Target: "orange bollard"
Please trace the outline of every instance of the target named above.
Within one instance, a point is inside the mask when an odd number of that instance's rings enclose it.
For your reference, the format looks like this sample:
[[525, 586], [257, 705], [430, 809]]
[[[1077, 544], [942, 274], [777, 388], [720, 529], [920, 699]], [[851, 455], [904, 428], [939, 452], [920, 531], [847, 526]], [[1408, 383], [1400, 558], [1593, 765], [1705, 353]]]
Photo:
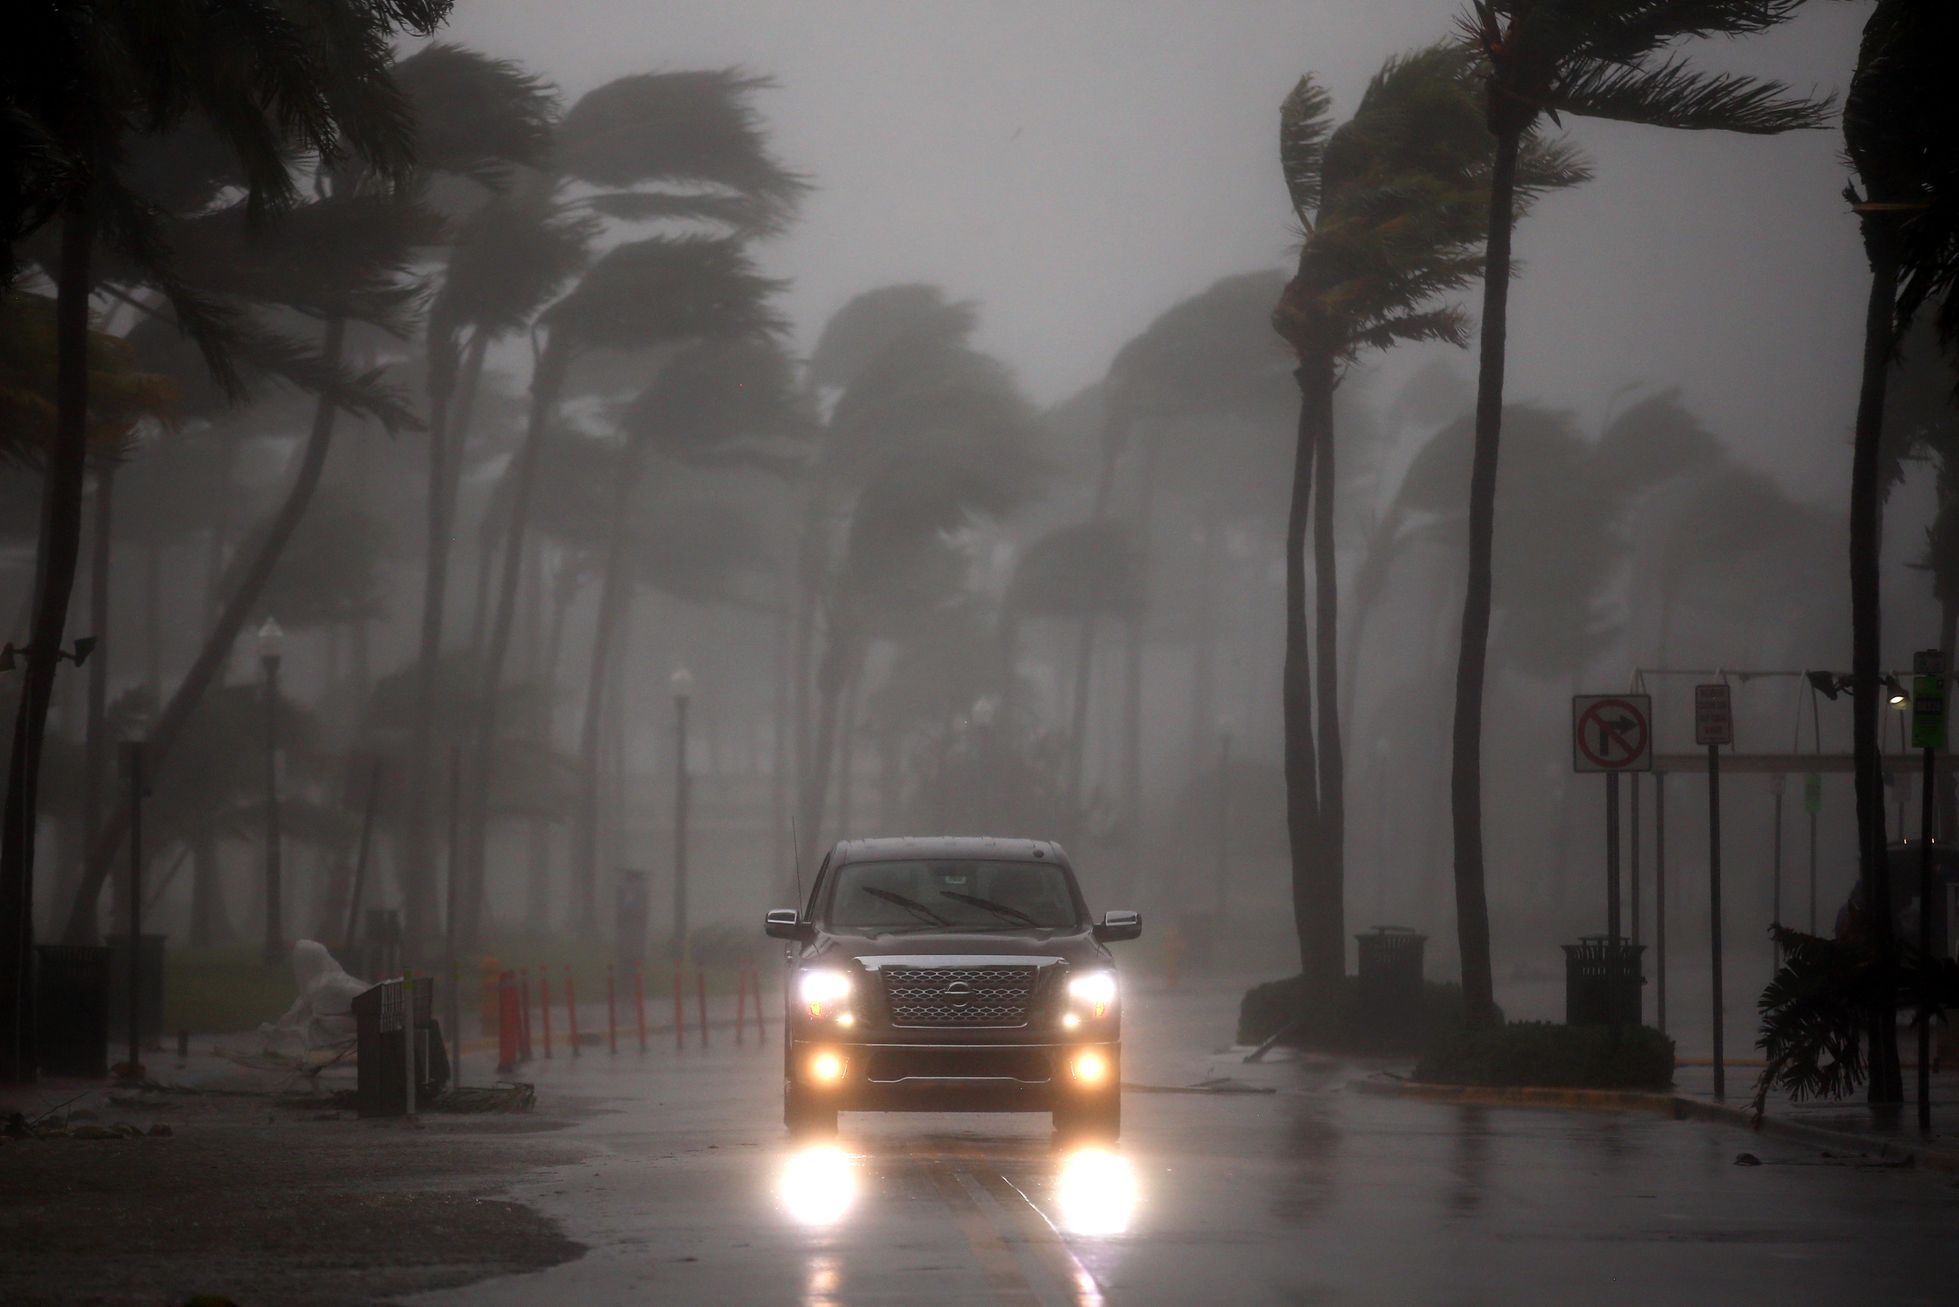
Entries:
[[548, 970], [541, 967], [539, 981], [539, 1009], [541, 1018], [543, 1042], [543, 1054], [546, 1060], [553, 1058], [553, 1048], [551, 1016], [549, 993]]
[[609, 1054], [616, 1056], [617, 1048], [616, 989], [615, 969], [613, 964], [608, 964], [606, 974], [607, 1006], [607, 1038]]
[[675, 1047], [677, 1051], [684, 1049], [684, 974], [682, 961], [676, 959], [674, 966], [673, 981]]
[[745, 1026], [748, 984], [748, 976], [746, 967], [738, 967], [737, 977], [738, 981], [736, 1030], [735, 1041], [739, 1048], [745, 1043]]
[[571, 965], [565, 964], [565, 977], [567, 1016], [572, 1057], [580, 1057], [579, 1035], [574, 982]]
[[700, 1041], [702, 1049], [707, 1049], [709, 1042], [707, 1011], [707, 1000], [703, 967], [696, 965], [696, 980]]
[[513, 1073], [518, 1058], [515, 978], [513, 973], [506, 971], [499, 976], [497, 985], [498, 1013], [497, 1021], [499, 1054], [497, 1074]]
[[636, 1025], [639, 1049], [642, 1054], [647, 1051], [647, 1035], [646, 1031], [643, 963], [635, 962], [633, 969], [635, 993]]
[[751, 965], [750, 970], [753, 977], [753, 988], [755, 996], [756, 1019], [759, 1044], [766, 1044], [766, 1032], [765, 1011], [759, 969]]
[[531, 1035], [531, 990], [528, 968], [519, 970], [519, 1052], [520, 1060], [527, 1062], [532, 1058]]

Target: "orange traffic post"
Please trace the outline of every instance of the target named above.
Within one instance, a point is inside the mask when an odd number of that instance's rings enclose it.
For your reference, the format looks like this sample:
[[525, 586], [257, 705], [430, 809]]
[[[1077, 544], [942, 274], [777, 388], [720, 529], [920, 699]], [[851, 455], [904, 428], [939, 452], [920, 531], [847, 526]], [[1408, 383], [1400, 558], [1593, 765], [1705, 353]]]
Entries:
[[551, 1016], [549, 990], [548, 969], [541, 968], [539, 979], [539, 1009], [542, 1027], [543, 1055], [548, 1060], [553, 1057]]
[[519, 1050], [520, 1060], [527, 1062], [532, 1058], [531, 1037], [531, 989], [528, 967], [519, 971]]
[[514, 1071], [518, 1055], [516, 1005], [517, 999], [514, 973], [505, 970], [498, 978], [497, 986], [498, 1074], [509, 1074]]
[[574, 982], [571, 965], [565, 964], [565, 977], [567, 1017], [572, 1057], [580, 1057], [579, 1035]]
[[644, 1054], [647, 1050], [647, 1039], [645, 1013], [645, 1002], [643, 964], [635, 961], [633, 969], [633, 975], [635, 994], [635, 1004], [636, 1026], [639, 1050]]
[[738, 987], [737, 992], [736, 1043], [739, 1048], [745, 1041], [745, 1027], [748, 981], [747, 971], [745, 967], [738, 967], [737, 974]]
[[617, 1048], [616, 989], [615, 965], [608, 963], [606, 973], [607, 1007], [607, 1038], [609, 1054], [616, 1056]]
[[702, 1048], [707, 1049], [709, 1042], [707, 1011], [707, 999], [705, 983], [704, 968], [697, 964], [696, 971], [696, 981], [700, 1042]]
[[684, 976], [683, 963], [676, 958], [673, 974], [673, 997], [675, 1046], [677, 1051], [684, 1049]]

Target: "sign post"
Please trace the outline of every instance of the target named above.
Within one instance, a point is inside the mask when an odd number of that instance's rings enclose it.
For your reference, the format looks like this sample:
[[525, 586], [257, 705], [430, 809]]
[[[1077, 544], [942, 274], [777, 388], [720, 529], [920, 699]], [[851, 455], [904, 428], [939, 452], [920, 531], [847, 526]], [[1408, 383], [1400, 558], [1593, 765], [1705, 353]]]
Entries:
[[1720, 866], [1721, 851], [1719, 773], [1719, 749], [1733, 743], [1733, 723], [1729, 687], [1724, 683], [1698, 685], [1695, 690], [1695, 718], [1696, 744], [1706, 747], [1709, 803], [1710, 860], [1709, 865], [1713, 1093], [1716, 1100], [1725, 1099]]
[[[1936, 753], [1946, 744], [1946, 704], [1943, 656], [1939, 649], [1919, 651], [1914, 658], [1914, 681], [1912, 701], [1913, 746], [1923, 751], [1919, 872], [1919, 951], [1922, 966], [1929, 967], [1933, 954], [1933, 898], [1935, 887], [1933, 847]], [[1918, 1016], [1917, 1117], [1921, 1132], [1930, 1133], [1931, 1014], [1922, 1002]]]
[[1622, 695], [1575, 695], [1572, 703], [1574, 772], [1603, 772], [1606, 782], [1606, 938], [1609, 997], [1607, 1007], [1611, 1025], [1616, 1029], [1620, 1007], [1619, 991], [1632, 964], [1622, 948], [1620, 863], [1619, 774], [1644, 771], [1652, 768], [1651, 696], [1640, 694]]

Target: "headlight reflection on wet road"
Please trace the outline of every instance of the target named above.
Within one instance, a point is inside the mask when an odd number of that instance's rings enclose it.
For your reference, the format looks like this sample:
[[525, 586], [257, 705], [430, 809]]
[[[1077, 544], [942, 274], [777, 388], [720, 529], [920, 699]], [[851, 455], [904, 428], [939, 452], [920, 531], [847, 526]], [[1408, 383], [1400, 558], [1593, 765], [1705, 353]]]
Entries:
[[1068, 1154], [1059, 1166], [1054, 1189], [1056, 1223], [1064, 1233], [1089, 1236], [1122, 1234], [1128, 1230], [1136, 1209], [1139, 1195], [1135, 1174], [1126, 1158], [1102, 1148], [1084, 1148]]
[[778, 1180], [777, 1199], [791, 1219], [804, 1226], [822, 1228], [836, 1225], [848, 1214], [858, 1197], [859, 1181], [855, 1165], [843, 1150], [833, 1145], [820, 1145], [802, 1149], [787, 1157]]

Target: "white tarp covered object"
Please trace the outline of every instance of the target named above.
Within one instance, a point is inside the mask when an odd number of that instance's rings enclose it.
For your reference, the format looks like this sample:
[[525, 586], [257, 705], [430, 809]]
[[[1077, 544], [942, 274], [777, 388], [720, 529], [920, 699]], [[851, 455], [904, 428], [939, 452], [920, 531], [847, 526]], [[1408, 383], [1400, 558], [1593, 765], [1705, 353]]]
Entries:
[[310, 940], [298, 940], [293, 946], [291, 960], [298, 998], [277, 1022], [260, 1026], [267, 1053], [278, 1053], [311, 1061], [342, 1054], [354, 1047], [356, 1036], [355, 1020], [351, 1011], [351, 1001], [370, 987], [368, 983], [349, 975], [323, 944]]

